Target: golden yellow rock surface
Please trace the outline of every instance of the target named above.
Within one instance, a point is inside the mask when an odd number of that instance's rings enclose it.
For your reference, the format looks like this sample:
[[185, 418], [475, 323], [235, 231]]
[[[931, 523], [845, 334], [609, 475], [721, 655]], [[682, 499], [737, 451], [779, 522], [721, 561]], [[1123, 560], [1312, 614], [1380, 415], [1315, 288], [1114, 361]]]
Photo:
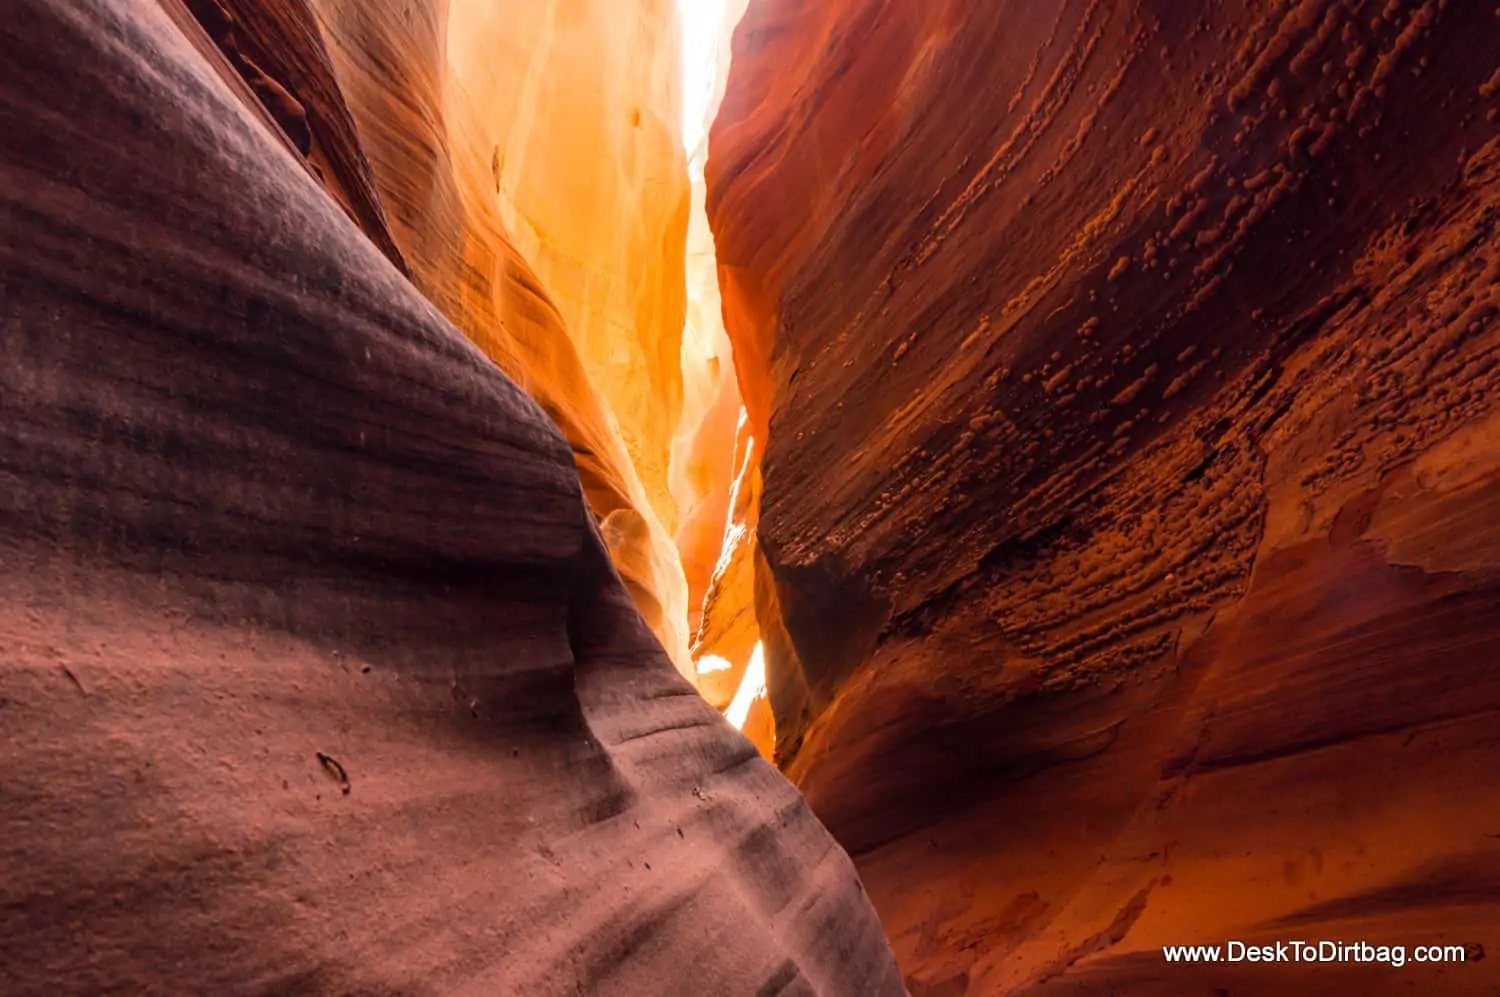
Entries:
[[682, 399], [679, 347], [685, 295], [682, 275], [688, 196], [684, 154], [677, 139], [676, 31], [671, 0], [507, 3], [503, 9], [470, 0], [314, 0], [341, 87], [349, 99], [392, 229], [417, 285], [446, 316], [537, 400], [570, 441], [591, 507], [599, 518], [611, 556], [637, 605], [680, 668], [687, 670], [687, 588], [669, 530], [675, 516], [666, 482], [670, 442]]
[[[745, 416], [731, 341], [726, 330], [714, 240], [705, 206], [709, 130], [727, 86], [733, 30], [749, 0], [720, 0], [717, 6], [718, 24], [706, 72], [703, 114], [689, 166], [692, 200], [686, 259], [688, 306], [682, 353], [685, 395], [681, 425], [673, 446], [672, 486], [681, 514], [675, 534], [689, 588], [689, 627], [694, 636], [693, 654], [701, 662], [697, 679], [700, 691], [718, 708], [728, 708], [743, 680], [759, 635], [755, 622], [753, 552], [754, 522], [758, 501], [758, 452]], [[696, 130], [688, 127], [688, 142]]]

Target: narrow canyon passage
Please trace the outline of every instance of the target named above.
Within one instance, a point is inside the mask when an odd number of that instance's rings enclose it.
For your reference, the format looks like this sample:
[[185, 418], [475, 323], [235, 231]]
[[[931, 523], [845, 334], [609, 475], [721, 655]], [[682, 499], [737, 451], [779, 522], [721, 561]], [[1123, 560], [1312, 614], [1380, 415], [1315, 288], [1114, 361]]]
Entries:
[[954, 997], [1500, 994], [1500, 7], [1447, 0], [218, 0], [15, 0], [0, 37], [0, 995], [173, 994]]

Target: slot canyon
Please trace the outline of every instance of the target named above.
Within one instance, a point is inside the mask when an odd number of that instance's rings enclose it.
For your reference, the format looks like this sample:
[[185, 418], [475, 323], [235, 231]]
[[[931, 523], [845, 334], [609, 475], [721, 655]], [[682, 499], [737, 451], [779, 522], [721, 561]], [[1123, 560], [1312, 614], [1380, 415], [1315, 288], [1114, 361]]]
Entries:
[[[1500, 996], [1500, 5], [1478, 0], [9, 0], [0, 42], [0, 997], [67, 994], [976, 997]], [[1176, 958], [1169, 948], [1237, 945], [1242, 957]], [[1333, 943], [1334, 957], [1272, 955], [1292, 943]]]

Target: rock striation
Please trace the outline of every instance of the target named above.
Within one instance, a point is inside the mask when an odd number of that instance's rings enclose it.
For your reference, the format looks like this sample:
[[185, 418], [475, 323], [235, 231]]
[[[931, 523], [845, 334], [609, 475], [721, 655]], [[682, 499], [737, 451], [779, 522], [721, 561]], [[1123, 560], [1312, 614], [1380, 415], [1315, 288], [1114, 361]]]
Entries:
[[[759, 452], [755, 552], [732, 595], [762, 634], [779, 761], [859, 864], [914, 994], [1492, 993], [1500, 863], [1492, 805], [1500, 791], [1500, 674], [1490, 649], [1500, 635], [1500, 279], [1500, 92], [1493, 4], [1311, 0], [1224, 4], [752, 0], [736, 33], [728, 89], [710, 140], [707, 202], [739, 384]], [[1163, 967], [1160, 945], [1294, 936], [1469, 945], [1464, 966]]]
[[447, 3], [443, 110], [452, 142], [477, 146], [493, 180], [507, 234], [535, 271], [610, 414], [665, 537], [672, 537], [679, 515], [669, 486], [668, 460], [683, 401], [681, 347], [686, 306], [684, 245], [689, 218], [689, 185], [679, 125], [681, 103], [675, 0], [545, 0], [500, 4], [481, 0]]
[[[19, 0], [0, 25], [0, 830], [0, 988], [7, 994], [902, 994], [891, 955], [849, 861], [787, 783], [682, 680], [631, 602], [600, 537], [634, 492], [596, 401], [562, 390], [587, 382], [548, 298], [489, 212], [480, 214], [438, 119], [437, 24], [424, 4], [328, 6], [317, 23], [293, 4], [219, 8], [218, 23], [170, 0]], [[311, 24], [332, 24], [324, 62]]]
[[668, 490], [667, 465], [682, 398], [679, 352], [684, 308], [683, 259], [689, 189], [677, 138], [673, 11], [667, 0], [642, 0], [623, 12], [618, 4], [535, 2], [498, 8], [478, 0], [355, 3], [342, 0], [187, 0], [190, 11], [335, 196], [450, 320], [542, 405], [572, 443], [590, 505], [603, 523], [607, 545], [638, 606], [682, 670], [688, 672], [687, 587], [673, 542], [674, 505]]

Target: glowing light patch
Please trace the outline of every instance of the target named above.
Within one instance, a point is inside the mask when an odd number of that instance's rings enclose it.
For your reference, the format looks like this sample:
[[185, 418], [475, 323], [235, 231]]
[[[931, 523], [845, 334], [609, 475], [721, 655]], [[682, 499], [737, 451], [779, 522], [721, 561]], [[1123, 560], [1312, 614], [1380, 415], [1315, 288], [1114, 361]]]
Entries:
[[763, 647], [761, 642], [756, 643], [743, 680], [733, 700], [725, 712], [725, 716], [734, 727], [743, 730], [750, 708], [755, 700], [767, 696]]
[[708, 112], [716, 80], [718, 61], [718, 40], [722, 24], [728, 15], [728, 0], [677, 0], [678, 16], [681, 29], [681, 63], [683, 90], [683, 140], [685, 149], [690, 153], [696, 148], [707, 125]]
[[702, 675], [730, 669], [733, 665], [729, 660], [717, 655], [705, 655], [695, 663], [697, 674]]

